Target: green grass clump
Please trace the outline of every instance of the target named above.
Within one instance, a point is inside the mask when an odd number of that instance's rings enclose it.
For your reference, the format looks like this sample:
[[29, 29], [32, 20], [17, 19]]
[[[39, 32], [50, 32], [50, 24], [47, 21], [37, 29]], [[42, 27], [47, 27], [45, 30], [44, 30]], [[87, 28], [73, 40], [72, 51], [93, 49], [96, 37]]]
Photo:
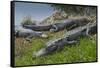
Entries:
[[45, 46], [45, 43], [49, 41], [51, 39], [57, 38], [65, 32], [63, 31], [55, 33], [48, 33], [48, 34], [50, 37], [46, 39], [40, 38], [34, 38], [32, 39], [32, 43], [21, 43], [24, 42], [20, 39], [17, 39], [16, 43], [15, 47], [16, 45], [15, 52], [15, 66], [20, 66], [29, 65], [33, 65], [48, 64], [55, 64], [66, 63], [81, 62], [89, 62], [96, 61], [96, 56], [97, 58], [96, 53], [96, 40], [89, 40], [91, 39], [84, 37], [86, 38], [80, 38], [80, 42], [79, 44], [71, 45], [65, 45], [63, 49], [64, 50], [53, 52], [55, 53], [49, 54], [41, 57], [35, 58], [37, 59], [32, 59], [32, 55], [35, 51], [36, 52]]

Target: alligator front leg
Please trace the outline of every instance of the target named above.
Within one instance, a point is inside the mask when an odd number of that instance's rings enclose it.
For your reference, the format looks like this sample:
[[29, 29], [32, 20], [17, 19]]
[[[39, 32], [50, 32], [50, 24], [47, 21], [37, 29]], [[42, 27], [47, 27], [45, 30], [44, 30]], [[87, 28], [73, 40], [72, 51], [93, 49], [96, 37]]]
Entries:
[[25, 40], [31, 43], [33, 41], [29, 38], [25, 38]]
[[58, 27], [56, 25], [52, 25], [52, 29], [51, 27], [50, 32], [54, 32], [58, 31]]
[[77, 24], [75, 24], [71, 26], [68, 28], [67, 26], [66, 28], [68, 31], [75, 28], [76, 26], [77, 28]]
[[25, 40], [31, 43], [32, 41], [32, 37], [34, 36], [27, 36], [29, 37], [25, 38]]
[[89, 22], [87, 25], [86, 32], [86, 36], [89, 36], [89, 29], [90, 31]]
[[[65, 42], [69, 45], [79, 43], [79, 41], [75, 40], [71, 40], [73, 41], [67, 41]], [[61, 44], [63, 45], [58, 45], [57, 50], [60, 51], [65, 47], [63, 46], [67, 44]]]
[[78, 40], [74, 40], [70, 41], [67, 41], [67, 44], [75, 44], [79, 42]]
[[88, 26], [92, 23], [88, 23], [87, 25], [86, 32], [86, 36], [90, 38], [91, 39], [93, 39], [91, 35], [89, 33], [90, 27]]

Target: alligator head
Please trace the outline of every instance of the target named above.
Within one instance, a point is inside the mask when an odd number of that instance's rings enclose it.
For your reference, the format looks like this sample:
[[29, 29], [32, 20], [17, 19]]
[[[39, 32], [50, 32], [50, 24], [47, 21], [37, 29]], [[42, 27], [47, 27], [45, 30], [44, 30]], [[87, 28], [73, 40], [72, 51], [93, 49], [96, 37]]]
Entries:
[[34, 52], [33, 54], [33, 58], [39, 57], [44, 55], [47, 54], [51, 53], [57, 50], [58, 46], [54, 43], [54, 44], [47, 45], [43, 48], [38, 51], [39, 52]]

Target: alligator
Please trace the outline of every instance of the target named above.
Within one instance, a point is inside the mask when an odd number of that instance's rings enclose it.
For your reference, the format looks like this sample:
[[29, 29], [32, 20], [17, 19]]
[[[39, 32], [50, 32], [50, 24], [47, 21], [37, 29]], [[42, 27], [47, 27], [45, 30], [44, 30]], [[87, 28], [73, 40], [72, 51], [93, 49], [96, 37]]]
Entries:
[[55, 40], [51, 40], [45, 44], [45, 46], [37, 52], [34, 52], [33, 54], [33, 58], [35, 58], [48, 54], [53, 52], [57, 50], [62, 50], [65, 44], [67, 45], [71, 44], [75, 44], [79, 42], [79, 41], [76, 40], [81, 36], [86, 37], [84, 36], [88, 37], [93, 34], [96, 34], [97, 32], [97, 25], [95, 24], [91, 24], [89, 25], [89, 24], [82, 27], [78, 27], [70, 31], [69, 31], [64, 35], [67, 35], [62, 38], [57, 39]]
[[89, 21], [87, 18], [83, 17], [82, 18], [76, 19], [68, 19], [58, 23], [47, 25], [21, 25], [25, 28], [32, 29], [32, 30], [37, 31], [44, 31], [57, 32], [66, 28], [67, 29], [71, 28], [71, 29], [75, 27], [80, 26], [86, 25]]
[[15, 37], [18, 37], [16, 38], [20, 37], [24, 38], [28, 41], [29, 41], [34, 37], [40, 37], [47, 38], [48, 37], [45, 33], [41, 32], [37, 31], [39, 32], [35, 31], [34, 31], [30, 29], [21, 28], [21, 29], [16, 30], [15, 33]]
[[52, 29], [51, 27], [50, 32], [57, 32], [64, 29], [70, 30], [79, 26], [87, 25], [86, 24], [90, 21], [88, 19], [84, 17], [85, 18], [81, 17], [83, 18], [75, 19], [69, 19], [65, 20], [60, 23], [58, 23], [52, 24]]
[[24, 28], [31, 29], [35, 31], [49, 31], [52, 25], [22, 25]]

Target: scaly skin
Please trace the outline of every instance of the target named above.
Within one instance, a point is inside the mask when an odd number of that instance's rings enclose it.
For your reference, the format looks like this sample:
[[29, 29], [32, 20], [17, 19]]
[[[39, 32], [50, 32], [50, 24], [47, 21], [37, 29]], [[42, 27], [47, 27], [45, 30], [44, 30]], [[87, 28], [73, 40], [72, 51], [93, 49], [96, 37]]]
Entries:
[[34, 37], [40, 37], [47, 38], [48, 36], [42, 32], [34, 31], [30, 29], [29, 29], [22, 28], [20, 29], [15, 32], [15, 36], [18, 37], [26, 38], [26, 40], [30, 40]]
[[[35, 31], [50, 31], [50, 32], [56, 32], [62, 30], [66, 28], [66, 29], [69, 29], [71, 27], [71, 29], [79, 26], [82, 26], [86, 24], [90, 21], [85, 18], [81, 18], [81, 19], [75, 19], [75, 20], [72, 20], [72, 19], [67, 19], [67, 20], [65, 20], [63, 22], [52, 24], [51, 25], [23, 25], [24, 28], [31, 29]], [[74, 26], [73, 25], [74, 25]], [[73, 27], [72, 26], [73, 26]]]
[[60, 38], [55, 40], [51, 40], [45, 44], [45, 47], [41, 49], [37, 52], [33, 54], [33, 58], [34, 58], [48, 54], [53, 52], [57, 50], [61, 50], [64, 46], [66, 44], [74, 44], [78, 42], [79, 41], [76, 41], [77, 38], [81, 36], [88, 36], [89, 34], [93, 34], [97, 33], [96, 28], [97, 30], [97, 25], [96, 24], [92, 24], [90, 25], [86, 25], [82, 27], [79, 27], [68, 32], [67, 32], [65, 37], [64, 38]]

